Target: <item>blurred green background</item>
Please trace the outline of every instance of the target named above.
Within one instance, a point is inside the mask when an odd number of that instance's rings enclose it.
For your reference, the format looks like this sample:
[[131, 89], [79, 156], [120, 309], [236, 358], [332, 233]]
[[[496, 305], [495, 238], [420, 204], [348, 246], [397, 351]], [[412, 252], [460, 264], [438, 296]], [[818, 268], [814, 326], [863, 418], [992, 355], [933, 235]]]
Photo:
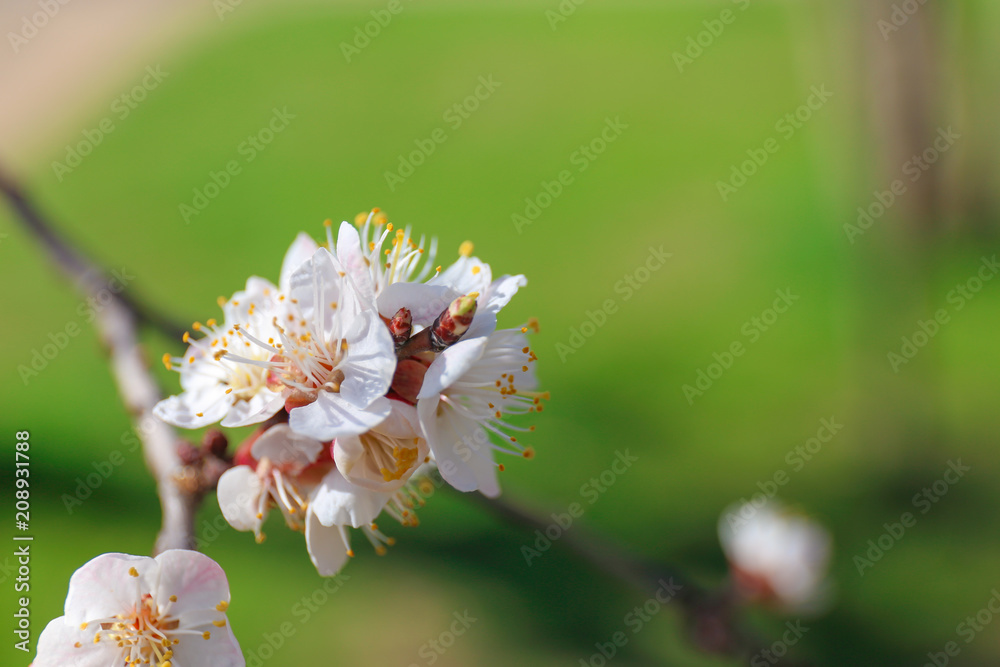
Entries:
[[[106, 266], [136, 275], [129, 288], [182, 322], [213, 317], [217, 295], [233, 293], [251, 273], [276, 279], [283, 251], [299, 229], [322, 235], [321, 222], [380, 206], [394, 222], [440, 238], [442, 264], [469, 238], [496, 274], [524, 272], [530, 283], [501, 315], [507, 327], [538, 315], [539, 377], [554, 399], [536, 420], [534, 461], [508, 460], [501, 480], [508, 498], [543, 512], [563, 511], [624, 447], [640, 460], [591, 506], [580, 522], [651, 559], [677, 564], [708, 585], [723, 581], [726, 567], [715, 536], [719, 512], [783, 470], [791, 477], [780, 496], [824, 521], [835, 537], [836, 603], [791, 651], [822, 665], [916, 665], [958, 640], [963, 666], [1000, 661], [1000, 623], [988, 624], [967, 645], [955, 627], [984, 607], [1000, 581], [1000, 453], [997, 443], [1000, 281], [989, 281], [959, 310], [949, 295], [996, 252], [1000, 90], [1000, 6], [987, 0], [926, 4], [885, 37], [877, 21], [891, 19], [891, 2], [604, 2], [560, 3], [403, 1], [402, 10], [348, 61], [343, 49], [388, 3], [234, 3], [220, 18], [211, 2], [184, 4], [183, 28], [151, 51], [122, 53], [115, 77], [96, 76], [84, 103], [9, 162], [62, 232]], [[465, 610], [478, 619], [434, 665], [579, 665], [646, 599], [555, 547], [527, 567], [519, 549], [534, 536], [495, 520], [457, 494], [439, 492], [427, 503], [417, 530], [382, 523], [399, 541], [386, 558], [377, 558], [360, 538], [341, 587], [305, 619], [300, 602], [321, 586], [299, 536], [272, 524], [264, 546], [224, 526], [212, 497], [200, 513], [206, 553], [226, 568], [232, 587], [231, 623], [245, 651], [257, 654], [286, 621], [295, 631], [264, 664], [432, 665], [424, 646]], [[158, 527], [158, 502], [140, 456], [120, 444], [130, 427], [80, 300], [3, 206], [0, 272], [4, 292], [2, 418], [8, 449], [2, 484], [11, 490], [14, 431], [31, 430], [34, 630], [60, 614], [70, 573], [103, 551], [148, 553]], [[614, 657], [615, 665], [728, 665], [695, 651], [683, 638], [680, 616], [668, 609]], [[862, 577], [853, 561], [905, 511], [917, 513], [917, 524]], [[897, 373], [886, 358], [942, 307], [950, 318]], [[70, 513], [61, 499], [117, 449], [126, 461]], [[924, 515], [913, 497], [959, 459], [972, 470]], [[71, 321], [83, 331], [26, 383], [17, 370]], [[682, 391], [736, 340], [748, 350], [691, 403]], [[915, 183], [902, 170], [949, 125], [961, 136]], [[447, 137], [404, 182], [389, 186], [385, 175], [439, 127]], [[770, 138], [780, 147], [725, 201], [717, 185]], [[832, 416], [844, 429], [799, 471], [785, 460]], [[106, 118], [115, 128], [61, 181], [52, 167]], [[907, 189], [861, 236], [844, 231], [897, 178]], [[188, 223], [180, 211], [233, 159], [241, 171]], [[645, 263], [652, 246], [673, 254], [627, 301], [615, 285]], [[124, 119], [113, 103], [158, 64], [167, 74]], [[277, 107], [295, 116], [251, 162], [241, 145], [267, 125]], [[513, 221], [565, 169], [574, 179], [529, 225]], [[787, 288], [800, 299], [758, 338], [745, 329]], [[560, 347], [610, 298], [618, 308], [572, 355]], [[807, 102], [815, 85], [833, 94], [788, 136], [781, 119]], [[628, 126], [591, 161], [576, 152], [600, 135], [609, 117]], [[786, 617], [760, 611], [748, 621], [768, 642], [780, 638]], [[448, 112], [475, 92], [482, 76], [500, 84], [463, 117]], [[680, 69], [676, 55], [712, 26], [718, 34]], [[153, 360], [179, 344], [150, 334], [146, 341]], [[0, 664], [29, 661], [4, 641]], [[12, 574], [2, 569], [4, 605], [13, 605]], [[165, 390], [176, 391], [176, 374], [161, 373]], [[90, 7], [55, 17], [68, 25]]]

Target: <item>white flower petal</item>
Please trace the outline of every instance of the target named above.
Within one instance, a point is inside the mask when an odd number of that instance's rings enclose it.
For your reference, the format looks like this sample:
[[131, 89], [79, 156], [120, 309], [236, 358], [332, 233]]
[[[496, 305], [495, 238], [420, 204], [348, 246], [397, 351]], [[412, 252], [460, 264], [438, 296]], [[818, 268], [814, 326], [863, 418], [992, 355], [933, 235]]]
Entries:
[[418, 401], [430, 397], [438, 395], [464, 375], [483, 355], [488, 343], [488, 338], [483, 337], [460, 341], [443, 352], [434, 360], [428, 368], [420, 391], [418, 395]]
[[439, 285], [398, 282], [385, 288], [378, 298], [378, 311], [383, 316], [391, 319], [400, 308], [406, 308], [410, 310], [414, 327], [429, 327], [439, 315], [457, 298], [464, 295], [447, 285]]
[[220, 508], [227, 522], [235, 529], [241, 531], [258, 530], [266, 516], [266, 508], [264, 517], [257, 518], [263, 486], [257, 474], [248, 466], [240, 466], [229, 469], [220, 477], [217, 488], [217, 494]]
[[[159, 567], [153, 558], [117, 553], [109, 553], [98, 556], [79, 568], [71, 577], [65, 607], [65, 617], [70, 624], [78, 625], [92, 620], [110, 617], [129, 609], [141, 595], [150, 589], [142, 587], [143, 581], [156, 575]], [[139, 577], [131, 576], [130, 571], [134, 567]]]
[[181, 428], [194, 429], [201, 428], [220, 421], [229, 409], [230, 403], [222, 385], [216, 385], [211, 388], [197, 393], [185, 392], [179, 395], [171, 396], [159, 402], [154, 408], [154, 415], [168, 423]]
[[305, 535], [307, 547], [311, 560], [321, 576], [333, 576], [341, 569], [349, 557], [347, 553], [349, 547], [345, 542], [338, 526], [323, 526], [312, 511], [307, 512]]
[[390, 494], [369, 490], [348, 482], [338, 470], [334, 469], [325, 476], [310, 501], [310, 509], [324, 526], [349, 525], [358, 528], [372, 523], [382, 510], [390, 498]]
[[279, 287], [284, 292], [289, 291], [292, 273], [309, 260], [319, 247], [312, 237], [303, 232], [296, 237], [283, 259], [280, 274]]
[[49, 622], [42, 632], [38, 640], [36, 656], [31, 667], [106, 667], [113, 664], [120, 652], [117, 646], [109, 642], [95, 644], [93, 640], [95, 632], [93, 629], [81, 630], [78, 625], [71, 625], [65, 617], [59, 617]]
[[336, 246], [337, 256], [351, 284], [368, 308], [374, 307], [375, 301], [375, 293], [370, 270], [357, 229], [351, 224], [345, 221], [340, 225]]
[[346, 375], [340, 387], [340, 397], [356, 406], [363, 407], [370, 405], [378, 398], [387, 392], [391, 384], [396, 365], [396, 359], [393, 341], [385, 325], [373, 310], [359, 316], [357, 321], [363, 326], [347, 338], [348, 343], [347, 356], [338, 368]]
[[462, 294], [467, 294], [471, 292], [478, 292], [483, 293], [492, 281], [490, 266], [482, 261], [477, 257], [460, 257], [456, 262], [430, 280], [427, 284], [448, 286]]
[[277, 467], [292, 474], [296, 474], [315, 461], [324, 447], [322, 443], [314, 438], [294, 432], [287, 424], [279, 424], [270, 428], [254, 441], [251, 450], [252, 457], [259, 461], [266, 457]]
[[279, 411], [284, 405], [284, 398], [282, 394], [268, 389], [262, 389], [248, 401], [236, 401], [228, 411], [219, 425], [229, 428], [235, 428], [259, 423], [267, 420]]
[[497, 497], [500, 492], [497, 476], [497, 468], [492, 459], [492, 451], [488, 434], [474, 421], [463, 417], [446, 407], [438, 414], [439, 399], [433, 398], [418, 402], [418, 411], [423, 429], [443, 479], [459, 491], [468, 492], [478, 490], [488, 497]]
[[171, 603], [171, 615], [180, 618], [183, 625], [185, 613], [210, 610], [220, 619], [225, 617], [216, 607], [222, 603], [228, 604], [230, 597], [228, 580], [221, 566], [207, 556], [196, 551], [174, 549], [161, 552], [155, 559], [159, 566], [159, 574], [155, 588], [151, 591], [155, 600], [164, 601], [176, 595], [176, 601]]
[[522, 275], [513, 276], [505, 275], [490, 284], [481, 296], [477, 303], [477, 311], [472, 323], [463, 338], [467, 340], [475, 337], [488, 335], [496, 329], [497, 323], [497, 316], [500, 310], [507, 305], [520, 288], [527, 284], [527, 279]]
[[220, 628], [210, 625], [203, 629], [210, 631], [210, 638], [206, 640], [197, 636], [187, 636], [182, 638], [180, 642], [172, 647], [174, 656], [170, 662], [178, 667], [245, 667], [246, 663], [235, 637], [227, 622], [227, 626]]
[[390, 401], [381, 396], [366, 408], [356, 407], [336, 394], [328, 392], [320, 392], [317, 400], [307, 405], [292, 409], [289, 415], [289, 426], [296, 432], [326, 442], [338, 437], [363, 433], [380, 423], [391, 411]]

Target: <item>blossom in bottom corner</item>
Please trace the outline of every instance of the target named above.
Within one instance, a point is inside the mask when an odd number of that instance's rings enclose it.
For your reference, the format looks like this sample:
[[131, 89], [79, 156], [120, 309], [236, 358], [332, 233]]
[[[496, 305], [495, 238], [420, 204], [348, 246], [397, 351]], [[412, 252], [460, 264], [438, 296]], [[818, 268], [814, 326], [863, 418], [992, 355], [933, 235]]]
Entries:
[[747, 601], [769, 603], [789, 611], [808, 613], [822, 610], [829, 598], [830, 589], [827, 574], [831, 553], [831, 536], [821, 525], [807, 516], [788, 509], [774, 499], [759, 507], [750, 503], [732, 506], [725, 511], [719, 521], [719, 537], [731, 569], [737, 592]]
[[50, 621], [40, 636], [33, 667], [116, 667], [148, 665], [156, 667], [245, 667], [245, 661], [225, 615], [230, 599], [228, 581], [221, 567], [206, 555], [186, 550], [168, 550], [154, 558], [115, 553], [103, 554], [83, 565], [71, 577], [63, 616]]

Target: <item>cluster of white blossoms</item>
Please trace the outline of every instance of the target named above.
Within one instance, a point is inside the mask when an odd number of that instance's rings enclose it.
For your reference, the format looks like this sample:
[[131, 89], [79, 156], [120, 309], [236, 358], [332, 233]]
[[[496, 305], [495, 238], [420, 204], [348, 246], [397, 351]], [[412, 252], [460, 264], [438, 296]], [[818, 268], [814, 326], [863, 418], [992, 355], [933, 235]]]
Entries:
[[729, 563], [737, 593], [747, 601], [768, 603], [785, 610], [801, 613], [814, 613], [821, 610], [828, 600], [830, 586], [827, 579], [832, 543], [829, 533], [819, 524], [808, 517], [790, 510], [775, 500], [759, 506], [750, 502], [728, 508], [719, 520], [719, 538]]
[[64, 615], [49, 622], [39, 639], [33, 667], [65, 667], [71, 665], [91, 667], [134, 667], [151, 665], [155, 667], [182, 667], [200, 665], [216, 667], [244, 667], [245, 661], [226, 617], [230, 599], [228, 582], [222, 568], [208, 557], [194, 551], [168, 550], [153, 558], [114, 553], [98, 556], [81, 567], [71, 576]]
[[322, 576], [335, 575], [351, 553], [347, 527], [361, 528], [380, 554], [391, 541], [373, 523], [382, 510], [405, 525], [415, 524], [412, 509], [419, 494], [412, 481], [437, 468], [442, 478], [458, 490], [498, 495], [496, 450], [530, 458], [532, 450], [520, 443], [516, 434], [533, 429], [512, 423], [509, 417], [542, 410], [547, 394], [535, 392], [534, 354], [525, 335], [537, 326], [532, 322], [515, 329], [497, 329], [497, 314], [527, 282], [523, 275], [494, 277], [489, 266], [474, 256], [472, 243], [462, 243], [457, 261], [447, 268], [434, 267], [435, 241], [425, 253], [424, 238], [414, 240], [409, 229], [397, 229], [376, 209], [335, 230], [328, 220], [324, 246], [300, 233], [285, 256], [277, 285], [254, 276], [230, 299], [219, 298], [223, 319], [194, 324], [195, 335], [183, 336], [189, 347], [182, 358], [163, 357], [166, 367], [179, 371], [182, 393], [162, 401], [155, 410], [160, 418], [179, 427], [198, 428], [219, 422], [225, 427], [264, 424], [237, 452], [236, 466], [224, 473], [217, 488], [222, 512], [231, 525], [263, 539], [262, 527], [270, 508], [278, 507], [289, 527], [304, 532], [310, 557]]

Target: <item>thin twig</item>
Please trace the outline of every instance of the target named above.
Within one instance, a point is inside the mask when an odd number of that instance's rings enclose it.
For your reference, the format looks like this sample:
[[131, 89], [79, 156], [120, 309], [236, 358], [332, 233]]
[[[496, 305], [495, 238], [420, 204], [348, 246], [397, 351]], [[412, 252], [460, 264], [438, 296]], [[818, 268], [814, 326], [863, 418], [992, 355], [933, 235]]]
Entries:
[[[108, 288], [109, 280], [106, 273], [94, 262], [69, 243], [46, 221], [21, 188], [4, 170], [0, 167], [0, 190], [8, 200], [26, 229], [34, 235], [43, 245], [53, 261], [69, 278], [77, 283], [80, 290], [92, 296]], [[138, 321], [155, 329], [174, 340], [181, 338], [185, 330], [170, 318], [143, 305], [141, 301], [123, 290], [118, 290], [117, 298]]]
[[[646, 595], [655, 595], [666, 588], [675, 587], [675, 598], [679, 603], [690, 641], [706, 652], [728, 656], [749, 658], [759, 653], [766, 645], [741, 626], [736, 600], [728, 586], [715, 590], [704, 587], [674, 567], [640, 558], [625, 548], [597, 535], [575, 522], [571, 527], [564, 530], [559, 538], [559, 543], [602, 572], [616, 578]], [[527, 531], [541, 531], [543, 535], [553, 524], [546, 516], [526, 509], [503, 498], [489, 498], [479, 493], [460, 494], [511, 524], [517, 525]], [[788, 667], [808, 667], [808, 663], [784, 660]]]
[[146, 463], [156, 481], [162, 509], [162, 526], [155, 543], [153, 554], [172, 548], [193, 549], [195, 544], [194, 519], [201, 497], [200, 493], [182, 489], [176, 484], [175, 475], [184, 468], [178, 453], [178, 446], [181, 440], [171, 427], [153, 416], [152, 410], [162, 395], [150, 373], [138, 339], [138, 325], [145, 323], [167, 333], [173, 333], [172, 327], [165, 318], [149, 313], [121, 291], [109, 290], [103, 271], [60, 238], [14, 181], [0, 169], [0, 189], [9, 201], [25, 227], [39, 239], [50, 258], [77, 286], [85, 295], [93, 297], [112, 294], [112, 300], [99, 311], [95, 321], [100, 335], [108, 350], [113, 374], [121, 397], [132, 418], [133, 425], [142, 442]]

